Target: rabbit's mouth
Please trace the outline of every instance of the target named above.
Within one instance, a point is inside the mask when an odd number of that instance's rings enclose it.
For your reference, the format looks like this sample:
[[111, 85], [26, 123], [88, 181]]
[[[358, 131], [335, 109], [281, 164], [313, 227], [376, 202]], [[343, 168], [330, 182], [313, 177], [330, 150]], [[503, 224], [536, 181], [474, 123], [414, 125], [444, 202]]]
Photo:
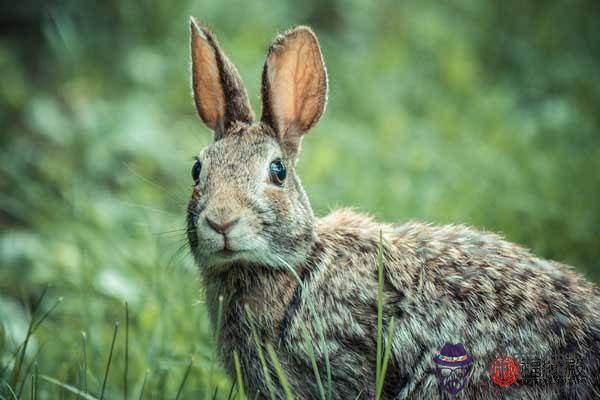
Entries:
[[224, 248], [216, 252], [215, 254], [220, 257], [225, 258], [229, 258], [234, 257], [238, 255], [244, 251], [241, 251], [233, 250], [227, 247], [224, 247]]
[[225, 243], [219, 246], [219, 245], [214, 246], [214, 242], [207, 247], [202, 248], [202, 245], [197, 249], [200, 257], [205, 258], [209, 258], [213, 259], [217, 261], [229, 261], [233, 259], [237, 259], [242, 258], [248, 253], [248, 250], [243, 248], [237, 248], [234, 246], [232, 246], [229, 240], [225, 240]]

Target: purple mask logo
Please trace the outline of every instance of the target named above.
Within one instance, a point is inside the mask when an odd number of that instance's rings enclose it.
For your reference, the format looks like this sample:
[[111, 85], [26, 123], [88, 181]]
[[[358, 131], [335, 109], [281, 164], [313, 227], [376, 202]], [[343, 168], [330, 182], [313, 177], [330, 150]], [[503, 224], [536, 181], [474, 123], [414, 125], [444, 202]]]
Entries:
[[464, 346], [460, 343], [454, 344], [446, 343], [441, 350], [440, 353], [433, 358], [435, 365], [435, 373], [439, 384], [442, 389], [451, 395], [455, 395], [462, 391], [468, 380], [470, 371], [470, 367], [473, 362], [472, 358], [466, 353]]

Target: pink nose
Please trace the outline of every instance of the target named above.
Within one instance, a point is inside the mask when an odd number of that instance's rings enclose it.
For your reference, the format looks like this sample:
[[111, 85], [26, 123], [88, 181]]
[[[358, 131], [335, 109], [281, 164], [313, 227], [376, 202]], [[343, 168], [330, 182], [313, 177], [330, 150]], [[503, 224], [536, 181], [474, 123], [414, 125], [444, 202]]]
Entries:
[[231, 229], [239, 220], [239, 217], [224, 223], [213, 220], [207, 216], [206, 220], [208, 224], [212, 229], [218, 233], [223, 234], [224, 234], [228, 233]]

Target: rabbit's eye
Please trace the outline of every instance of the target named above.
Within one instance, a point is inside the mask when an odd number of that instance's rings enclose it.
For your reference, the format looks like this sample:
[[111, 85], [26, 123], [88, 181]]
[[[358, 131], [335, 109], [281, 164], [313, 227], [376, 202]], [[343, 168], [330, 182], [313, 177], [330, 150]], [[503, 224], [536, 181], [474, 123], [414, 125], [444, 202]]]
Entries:
[[191, 174], [195, 184], [196, 186], [199, 182], [199, 178], [202, 166], [200, 161], [198, 160], [196, 160], [196, 161], [192, 168]]
[[270, 165], [270, 172], [271, 178], [274, 183], [278, 185], [282, 185], [286, 177], [286, 169], [281, 159], [277, 159], [272, 161]]

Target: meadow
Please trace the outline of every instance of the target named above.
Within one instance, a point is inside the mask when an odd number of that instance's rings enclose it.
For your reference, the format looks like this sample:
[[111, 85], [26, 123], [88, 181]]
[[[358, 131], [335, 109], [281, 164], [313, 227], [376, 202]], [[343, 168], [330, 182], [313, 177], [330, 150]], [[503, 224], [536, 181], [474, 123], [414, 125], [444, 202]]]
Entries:
[[541, 256], [570, 264], [592, 281], [600, 283], [600, 4], [592, 1], [415, 2], [342, 0], [291, 2], [151, 1], [90, 3], [68, 0], [42, 5], [26, 0], [0, 12], [0, 287], [0, 399], [135, 398], [158, 399], [228, 398], [233, 384], [216, 362], [213, 336], [202, 298], [202, 283], [188, 251], [184, 228], [186, 201], [191, 192], [193, 156], [213, 139], [195, 113], [190, 90], [189, 15], [193, 15], [214, 29], [223, 48], [241, 72], [255, 110], [260, 110], [259, 82], [267, 46], [276, 33], [298, 24], [310, 25], [318, 35], [329, 74], [329, 99], [325, 116], [305, 138], [298, 170], [317, 216], [338, 206], [351, 206], [380, 220], [400, 223], [411, 220], [469, 225], [500, 233]]

